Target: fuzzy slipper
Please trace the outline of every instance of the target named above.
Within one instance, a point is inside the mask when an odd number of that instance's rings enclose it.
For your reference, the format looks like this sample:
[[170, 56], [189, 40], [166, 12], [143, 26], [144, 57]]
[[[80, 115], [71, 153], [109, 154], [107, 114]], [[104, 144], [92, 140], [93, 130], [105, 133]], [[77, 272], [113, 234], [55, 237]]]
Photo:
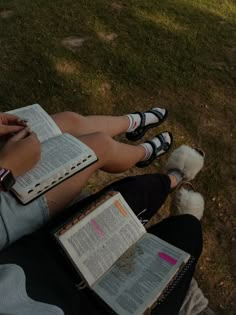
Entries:
[[182, 180], [186, 180], [188, 181], [194, 179], [197, 174], [202, 168], [203, 167], [205, 154], [204, 153], [201, 149], [195, 149], [190, 147], [186, 145], [183, 145], [178, 148], [172, 152], [167, 162], [166, 167], [167, 174], [169, 174], [173, 172], [177, 172], [181, 175], [182, 179]]
[[174, 203], [176, 208], [177, 208], [177, 212], [179, 215], [186, 214], [190, 214], [194, 216], [199, 220], [202, 218], [204, 210], [204, 200], [201, 194], [189, 188], [192, 186], [185, 187], [183, 186], [176, 192]]
[[[141, 161], [136, 164], [137, 167], [142, 168], [147, 166], [151, 164], [156, 158], [161, 156], [169, 151], [173, 142], [173, 137], [171, 133], [167, 131], [166, 131], [159, 134], [154, 138], [158, 138], [160, 142], [160, 144], [158, 147], [155, 142], [151, 140], [145, 141], [145, 143], [149, 143], [152, 147], [153, 151], [149, 159], [145, 160], [146, 161]], [[162, 135], [166, 133], [168, 133], [170, 140], [170, 142], [167, 142], [164, 137], [164, 136]]]
[[[145, 112], [136, 112], [132, 114], [136, 114], [140, 115], [141, 121], [140, 125], [133, 131], [131, 132], [127, 132], [126, 134], [126, 138], [131, 141], [136, 141], [142, 138], [149, 129], [154, 127], [158, 126], [165, 121], [168, 115], [168, 111], [169, 110], [165, 109], [166, 111], [164, 115], [159, 111], [156, 109], [152, 109]], [[158, 122], [145, 125], [146, 119], [145, 113], [151, 113], [157, 117], [158, 118]]]

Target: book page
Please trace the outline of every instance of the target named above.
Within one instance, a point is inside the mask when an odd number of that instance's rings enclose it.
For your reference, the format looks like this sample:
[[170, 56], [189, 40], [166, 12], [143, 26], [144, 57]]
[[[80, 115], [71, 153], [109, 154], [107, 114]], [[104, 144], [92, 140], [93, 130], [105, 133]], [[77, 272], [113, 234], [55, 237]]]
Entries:
[[126, 202], [119, 192], [116, 195], [110, 198], [63, 234], [58, 238], [62, 246], [63, 246], [69, 257], [85, 278], [90, 286], [94, 284], [96, 280], [100, 278], [124, 252], [142, 236], [146, 231]]
[[141, 239], [118, 260], [104, 276], [95, 283], [93, 289], [117, 314], [128, 315], [141, 314], [156, 301], [157, 298], [179, 269], [181, 265], [189, 259], [190, 255], [151, 234], [147, 233]]
[[16, 191], [20, 195], [29, 193], [34, 195], [39, 191], [46, 190], [48, 185], [51, 186], [59, 181], [63, 180], [87, 165], [98, 159], [92, 150], [79, 140], [68, 134], [62, 134], [62, 135], [52, 138], [42, 143], [42, 148], [41, 159], [37, 165], [31, 170], [26, 173], [22, 176], [16, 178], [16, 183], [13, 187], [13, 191]]
[[53, 137], [58, 135], [62, 133], [61, 132], [59, 128], [47, 112], [43, 110], [43, 109], [39, 104], [36, 104], [32, 105], [17, 109], [7, 112], [18, 116], [22, 119], [26, 119], [28, 122], [28, 124], [32, 131], [34, 131], [37, 135], [41, 143], [46, 140]]

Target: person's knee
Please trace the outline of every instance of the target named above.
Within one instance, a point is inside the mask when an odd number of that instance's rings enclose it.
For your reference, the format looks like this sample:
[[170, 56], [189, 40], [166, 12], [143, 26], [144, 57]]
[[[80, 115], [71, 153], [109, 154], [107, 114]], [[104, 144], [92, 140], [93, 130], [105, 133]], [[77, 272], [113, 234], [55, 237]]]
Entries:
[[64, 117], [62, 118], [72, 126], [70, 127], [77, 126], [78, 126], [79, 123], [83, 120], [84, 120], [84, 117], [81, 115], [77, 113], [70, 111], [65, 111], [61, 113], [60, 114]]
[[102, 152], [107, 153], [112, 151], [113, 149], [113, 140], [110, 136], [103, 132], [98, 132], [94, 133], [94, 134], [96, 138], [96, 142], [97, 140], [98, 145]]
[[68, 133], [74, 136], [78, 136], [78, 129], [80, 125], [81, 127], [83, 120], [86, 118], [81, 115], [71, 111], [65, 111], [63, 112], [57, 113], [52, 115], [53, 120], [54, 120], [59, 127], [63, 133]]
[[81, 140], [87, 144], [90, 148], [94, 150], [98, 157], [98, 159], [106, 163], [109, 159], [114, 153], [114, 147], [113, 143], [114, 143], [113, 139], [110, 136], [103, 132], [96, 132], [85, 136], [87, 138], [81, 138]]

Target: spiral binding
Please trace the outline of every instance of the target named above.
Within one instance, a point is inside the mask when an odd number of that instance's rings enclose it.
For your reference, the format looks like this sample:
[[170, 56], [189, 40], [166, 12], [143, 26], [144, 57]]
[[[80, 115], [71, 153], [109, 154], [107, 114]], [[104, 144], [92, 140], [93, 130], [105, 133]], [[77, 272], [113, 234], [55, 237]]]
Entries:
[[168, 296], [175, 288], [178, 284], [182, 278], [186, 273], [192, 265], [194, 263], [195, 259], [193, 256], [191, 256], [187, 263], [184, 266], [179, 273], [177, 273], [176, 277], [175, 277], [170, 285], [164, 290], [162, 294], [154, 304], [154, 306], [151, 312], [155, 310], [156, 307], [164, 302], [164, 301]]

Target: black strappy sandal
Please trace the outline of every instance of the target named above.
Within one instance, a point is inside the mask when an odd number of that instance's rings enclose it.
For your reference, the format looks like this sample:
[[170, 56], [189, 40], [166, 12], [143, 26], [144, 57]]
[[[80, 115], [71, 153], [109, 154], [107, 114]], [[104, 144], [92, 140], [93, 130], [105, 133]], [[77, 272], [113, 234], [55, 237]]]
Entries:
[[[165, 131], [155, 137], [160, 140], [160, 145], [158, 148], [156, 145], [152, 140], [145, 141], [145, 143], [149, 143], [152, 146], [153, 150], [152, 154], [149, 159], [145, 160], [146, 161], [141, 161], [136, 164], [137, 167], [141, 168], [145, 167], [149, 165], [157, 158], [163, 155], [169, 151], [173, 142], [173, 137], [171, 133], [167, 131]], [[170, 137], [171, 140], [170, 143], [166, 142], [165, 138], [163, 137], [163, 133], [168, 133]], [[162, 151], [164, 152], [161, 152]]]
[[[140, 126], [136, 128], [133, 132], [127, 132], [126, 134], [126, 138], [131, 141], [136, 141], [140, 139], [144, 136], [148, 129], [158, 126], [165, 121], [168, 115], [168, 111], [169, 110], [165, 109], [166, 111], [164, 115], [159, 111], [155, 109], [152, 109], [145, 112], [136, 112], [132, 114], [136, 114], [140, 115], [141, 121]], [[151, 113], [155, 115], [159, 120], [158, 122], [149, 124], [145, 126], [146, 118], [145, 113]]]

